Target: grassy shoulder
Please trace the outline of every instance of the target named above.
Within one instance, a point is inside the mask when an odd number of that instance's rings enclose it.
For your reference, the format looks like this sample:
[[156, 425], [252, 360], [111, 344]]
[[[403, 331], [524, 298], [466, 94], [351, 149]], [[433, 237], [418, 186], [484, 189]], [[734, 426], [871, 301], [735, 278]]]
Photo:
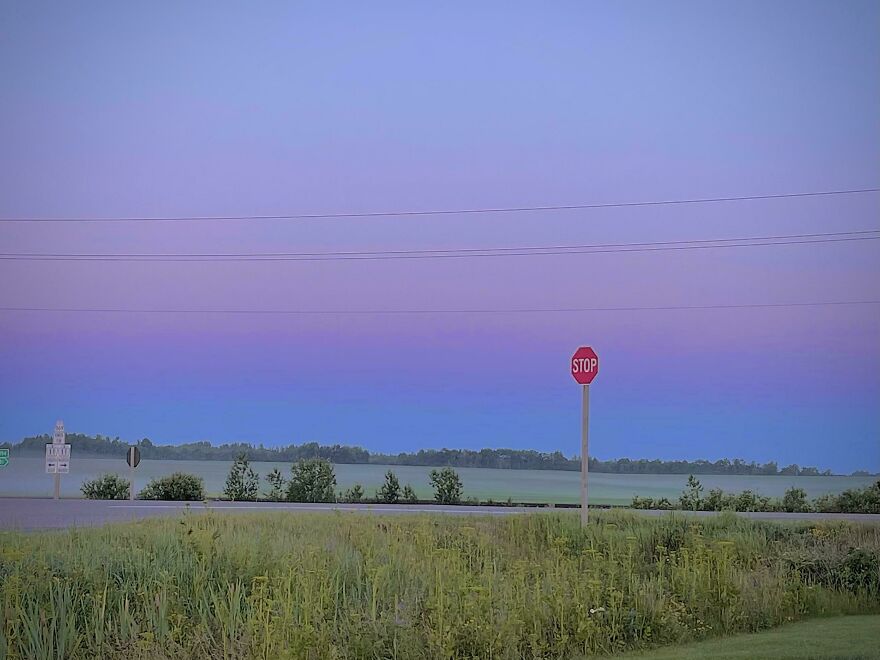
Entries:
[[733, 635], [729, 637], [650, 651], [605, 657], [619, 660], [682, 660], [712, 658], [716, 660], [753, 660], [768, 659], [791, 660], [847, 660], [880, 658], [880, 615], [865, 615], [810, 620], [786, 625], [778, 628], [757, 633]]
[[701, 519], [670, 517], [652, 519], [625, 512], [600, 512], [585, 530], [572, 514], [458, 518], [425, 515], [369, 516], [338, 513], [316, 516], [270, 513], [241, 516], [204, 513], [89, 529], [31, 533], [0, 532], [0, 605], [4, 614], [0, 631], [0, 657], [316, 658], [568, 658], [690, 642], [763, 629], [805, 618], [880, 612], [880, 525], [839, 523], [774, 523], [724, 516]]

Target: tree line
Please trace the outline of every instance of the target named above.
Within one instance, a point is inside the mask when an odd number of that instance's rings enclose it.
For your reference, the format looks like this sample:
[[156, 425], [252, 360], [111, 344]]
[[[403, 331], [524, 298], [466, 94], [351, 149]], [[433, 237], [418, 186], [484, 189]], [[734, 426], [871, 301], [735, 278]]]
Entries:
[[[307, 459], [321, 459], [338, 464], [371, 464], [442, 467], [559, 470], [580, 470], [580, 457], [566, 457], [561, 451], [549, 452], [515, 449], [431, 449], [391, 454], [372, 452], [360, 447], [336, 444], [323, 446], [315, 442], [279, 447], [268, 447], [246, 443], [230, 443], [215, 446], [206, 441], [173, 445], [158, 445], [145, 438], [137, 442], [143, 459], [160, 460], [233, 460], [245, 452], [251, 461], [293, 463]], [[591, 472], [622, 474], [776, 475], [797, 476], [828, 476], [832, 471], [794, 464], [781, 467], [774, 461], [761, 464], [740, 459], [703, 460], [615, 459], [603, 461], [591, 456], [588, 466]], [[67, 438], [77, 455], [91, 455], [99, 457], [123, 457], [130, 444], [119, 439], [100, 435], [92, 436], [68, 432]], [[17, 444], [1, 443], [0, 447], [8, 447], [21, 454], [43, 454], [45, 444], [51, 442], [51, 435], [27, 437]], [[861, 470], [856, 474], [868, 474]]]

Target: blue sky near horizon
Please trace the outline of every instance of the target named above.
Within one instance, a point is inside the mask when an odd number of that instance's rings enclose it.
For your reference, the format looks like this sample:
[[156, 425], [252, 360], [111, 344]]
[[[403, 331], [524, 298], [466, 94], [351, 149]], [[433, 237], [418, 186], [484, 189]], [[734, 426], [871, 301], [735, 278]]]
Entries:
[[[0, 7], [0, 217], [276, 214], [597, 203], [878, 187], [880, 177], [880, 5], [873, 2], [704, 2], [700, 3], [259, 3], [10, 3]], [[578, 452], [579, 392], [568, 373], [567, 359], [578, 344], [595, 345], [603, 365], [592, 391], [592, 451], [597, 457], [742, 458], [852, 470], [880, 470], [880, 306], [487, 315], [274, 316], [73, 314], [0, 311], [0, 441], [46, 432], [60, 416], [71, 430], [159, 442], [215, 441], [351, 443], [388, 453], [430, 447], [511, 447]], [[880, 299], [879, 241], [647, 253], [373, 262], [167, 263], [0, 261], [0, 307], [391, 309], [521, 308], [724, 304]], [[725, 204], [486, 215], [211, 223], [0, 224], [0, 252], [173, 252], [379, 250], [657, 241], [877, 229], [880, 193], [842, 197], [754, 201]]]

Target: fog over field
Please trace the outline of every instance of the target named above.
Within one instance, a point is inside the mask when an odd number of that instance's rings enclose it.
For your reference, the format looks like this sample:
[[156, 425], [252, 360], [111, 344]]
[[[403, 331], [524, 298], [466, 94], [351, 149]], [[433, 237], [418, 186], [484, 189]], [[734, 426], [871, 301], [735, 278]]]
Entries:
[[[511, 470], [472, 468], [457, 468], [464, 485], [464, 497], [505, 501], [508, 497], [521, 502], [577, 503], [579, 496], [580, 472], [540, 470]], [[718, 487], [730, 492], [750, 489], [762, 495], [780, 497], [792, 486], [803, 488], [809, 497], [869, 486], [877, 477], [824, 476], [816, 477], [698, 475], [706, 489]], [[629, 504], [633, 496], [677, 498], [687, 483], [687, 475], [621, 475], [602, 473], [590, 473], [590, 501], [596, 504]], [[429, 499], [433, 496], [427, 479], [432, 467], [336, 464], [334, 468], [339, 491], [360, 483], [370, 498], [382, 482], [387, 469], [393, 470], [402, 484], [410, 483], [420, 498]], [[135, 473], [135, 489], [140, 490], [151, 478], [181, 471], [202, 476], [209, 496], [220, 496], [232, 461], [165, 461], [143, 460]], [[44, 458], [18, 458], [0, 473], [0, 496], [52, 496], [52, 476], [44, 474]], [[127, 478], [130, 470], [123, 459], [75, 458], [71, 459], [71, 473], [62, 477], [62, 497], [79, 497], [81, 483], [104, 473], [117, 473]], [[251, 464], [261, 477], [261, 487], [267, 488], [264, 478], [269, 471], [277, 468], [289, 476], [289, 465], [277, 462], [256, 462]]]

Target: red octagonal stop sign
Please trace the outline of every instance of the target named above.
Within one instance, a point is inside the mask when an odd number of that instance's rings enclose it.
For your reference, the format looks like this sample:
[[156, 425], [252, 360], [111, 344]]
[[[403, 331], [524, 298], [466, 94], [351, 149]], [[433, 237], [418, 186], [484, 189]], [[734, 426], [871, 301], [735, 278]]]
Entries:
[[580, 384], [586, 385], [591, 383], [598, 373], [599, 367], [599, 362], [598, 357], [594, 350], [590, 347], [581, 347], [576, 350], [571, 360], [571, 373], [574, 379]]

